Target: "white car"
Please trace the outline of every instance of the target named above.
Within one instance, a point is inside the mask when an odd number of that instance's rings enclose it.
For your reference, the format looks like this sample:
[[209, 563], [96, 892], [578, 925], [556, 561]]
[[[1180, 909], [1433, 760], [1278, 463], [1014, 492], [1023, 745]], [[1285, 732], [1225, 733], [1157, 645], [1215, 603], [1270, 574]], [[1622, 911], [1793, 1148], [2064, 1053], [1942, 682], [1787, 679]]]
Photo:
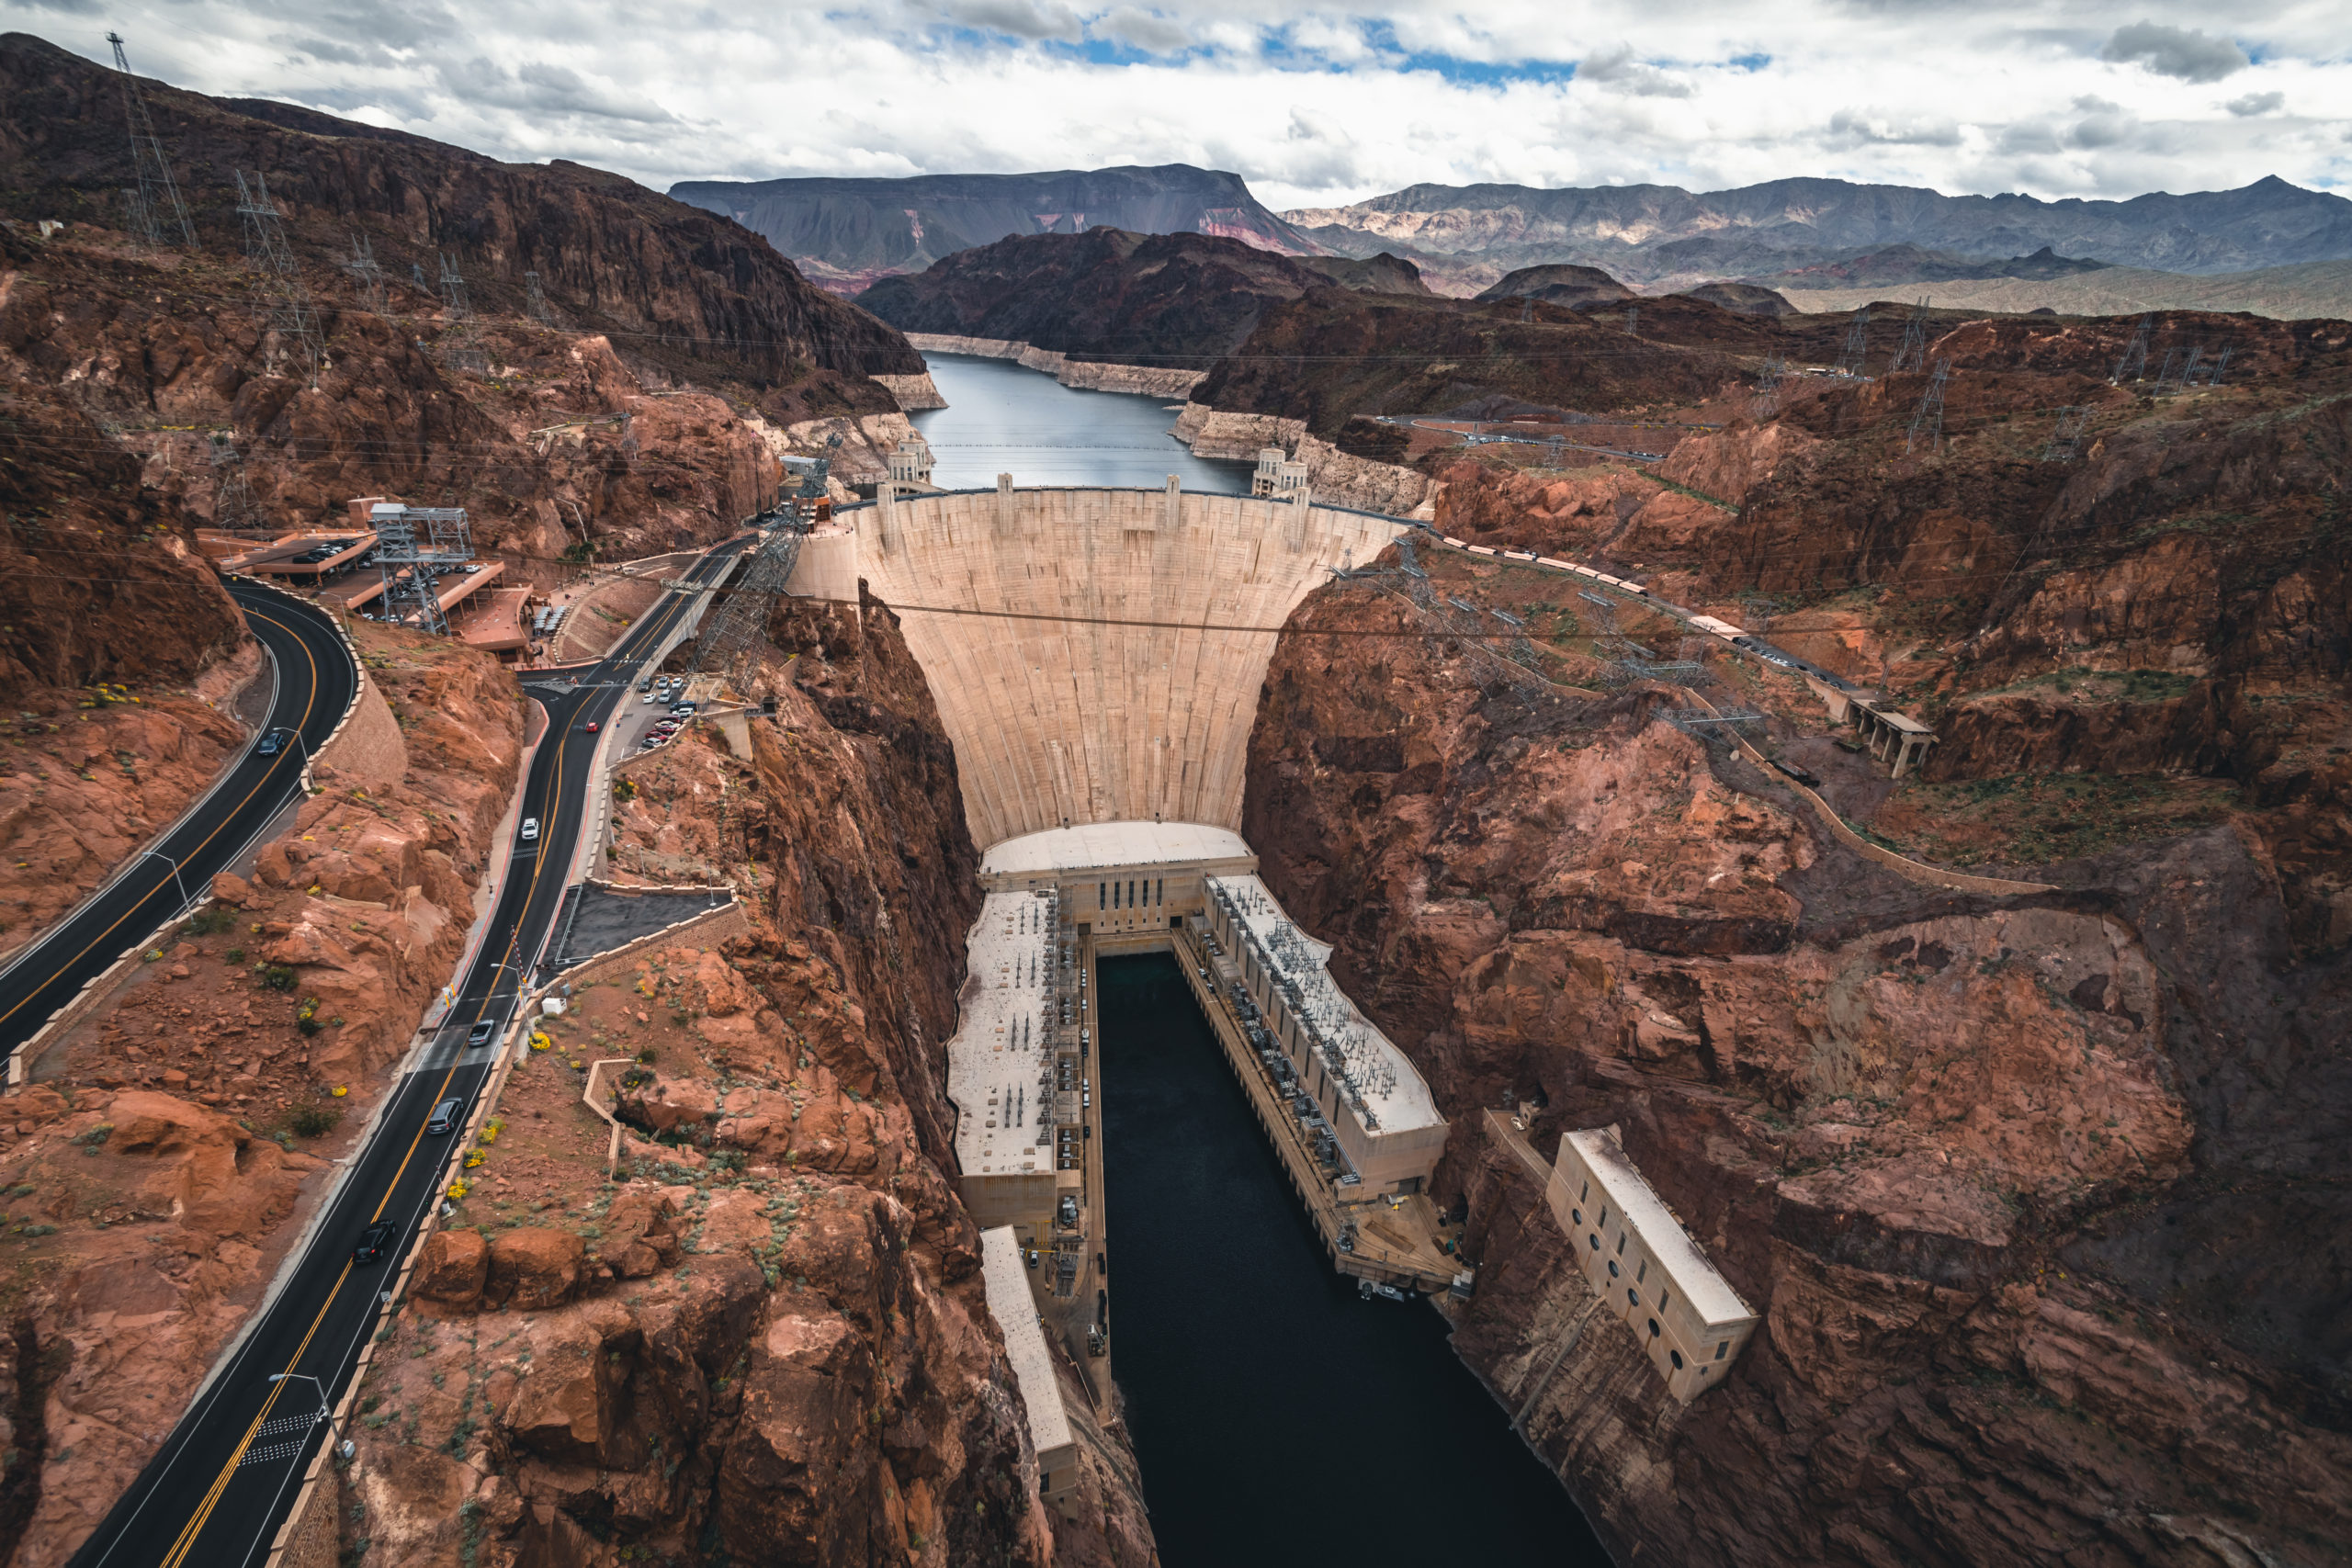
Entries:
[[523, 819], [519, 832], [520, 840], [526, 842], [536, 841], [539, 834], [539, 823], [536, 817]]

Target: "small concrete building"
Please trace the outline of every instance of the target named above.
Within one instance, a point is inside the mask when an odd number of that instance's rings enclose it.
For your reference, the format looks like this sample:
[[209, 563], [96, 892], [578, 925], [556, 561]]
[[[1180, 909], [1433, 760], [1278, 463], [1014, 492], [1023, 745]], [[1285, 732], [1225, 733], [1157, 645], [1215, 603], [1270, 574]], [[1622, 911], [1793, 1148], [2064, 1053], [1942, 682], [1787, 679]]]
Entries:
[[1074, 1501], [1078, 1473], [1078, 1446], [1069, 1423], [1046, 1334], [1023, 1263], [1022, 1246], [1010, 1226], [985, 1229], [980, 1236], [985, 1291], [989, 1312], [999, 1326], [1025, 1409], [1028, 1428], [1039, 1466], [1038, 1484], [1041, 1500], [1067, 1517]]
[[1260, 449], [1252, 479], [1252, 497], [1294, 501], [1307, 489], [1307, 471], [1305, 463], [1289, 460], [1279, 446]]
[[1326, 969], [1331, 948], [1309, 937], [1289, 919], [1255, 874], [1208, 879], [1210, 934], [1237, 960], [1242, 980], [1260, 1010], [1267, 1035], [1295, 1070], [1298, 1091], [1309, 1097], [1328, 1123], [1346, 1173], [1340, 1179], [1342, 1202], [1422, 1192], [1443, 1149], [1448, 1127], [1428, 1087], [1409, 1060], [1331, 979]]
[[1932, 729], [1903, 714], [1880, 708], [1868, 702], [1856, 702], [1851, 710], [1853, 720], [1874, 758], [1890, 764], [1893, 778], [1900, 779], [1919, 761], [1937, 739]]
[[888, 480], [900, 493], [933, 491], [933, 453], [922, 436], [915, 434], [901, 439], [888, 458]]
[[1722, 1380], [1754, 1330], [1759, 1318], [1709, 1261], [1625, 1154], [1613, 1127], [1565, 1134], [1546, 1190], [1547, 1204], [1573, 1243], [1591, 1288], [1632, 1329], [1675, 1397], [1686, 1404]]

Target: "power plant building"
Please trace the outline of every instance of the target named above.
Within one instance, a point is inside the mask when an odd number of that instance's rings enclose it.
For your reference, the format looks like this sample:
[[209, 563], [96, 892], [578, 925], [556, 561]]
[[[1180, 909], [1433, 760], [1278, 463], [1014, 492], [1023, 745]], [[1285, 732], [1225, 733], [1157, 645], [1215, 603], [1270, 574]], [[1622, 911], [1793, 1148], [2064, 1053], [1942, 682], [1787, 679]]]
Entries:
[[1613, 1128], [1565, 1134], [1546, 1190], [1547, 1204], [1574, 1245], [1589, 1283], [1611, 1309], [1628, 1324], [1675, 1397], [1686, 1404], [1723, 1379], [1752, 1334], [1759, 1318], [1707, 1258], [1623, 1149]]

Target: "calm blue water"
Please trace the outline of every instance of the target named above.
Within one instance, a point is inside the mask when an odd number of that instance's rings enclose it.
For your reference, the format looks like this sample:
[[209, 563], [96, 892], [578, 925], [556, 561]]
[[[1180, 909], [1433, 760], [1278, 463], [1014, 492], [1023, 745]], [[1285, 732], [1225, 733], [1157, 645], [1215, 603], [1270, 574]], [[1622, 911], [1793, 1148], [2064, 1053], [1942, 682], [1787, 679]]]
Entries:
[[1165, 1568], [1606, 1568], [1610, 1561], [1571, 1498], [1510, 1430], [1508, 1416], [1450, 1349], [1445, 1322], [1426, 1303], [1363, 1300], [1331, 1267], [1172, 958], [1159, 955], [1102, 960], [1099, 967], [1110, 1295], [1115, 1369]]
[[910, 416], [935, 453], [934, 482], [944, 489], [993, 488], [998, 473], [1011, 473], [1018, 486], [1099, 486], [1159, 488], [1171, 473], [1191, 491], [1247, 494], [1252, 465], [1199, 459], [1168, 434], [1177, 416], [1168, 399], [1066, 389], [1049, 376], [1006, 361], [950, 355], [925, 355], [933, 381], [951, 406]]

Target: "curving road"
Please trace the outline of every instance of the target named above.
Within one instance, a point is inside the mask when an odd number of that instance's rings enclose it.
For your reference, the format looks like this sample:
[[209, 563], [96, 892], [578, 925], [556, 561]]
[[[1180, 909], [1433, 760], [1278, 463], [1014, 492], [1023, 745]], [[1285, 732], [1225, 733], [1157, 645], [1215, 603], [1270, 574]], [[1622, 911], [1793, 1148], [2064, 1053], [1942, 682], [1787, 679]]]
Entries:
[[[0, 971], [0, 1052], [14, 1053], [93, 979], [207, 890], [214, 874], [229, 868], [301, 790], [305, 755], [324, 742], [339, 725], [357, 691], [358, 673], [339, 631], [328, 615], [288, 595], [243, 581], [227, 585], [276, 666], [277, 688], [266, 728], [244, 754], [188, 812], [119, 875]], [[267, 756], [258, 750], [262, 737], [283, 729], [300, 736]]]
[[[444, 1099], [459, 1100], [462, 1126], [547, 940], [594, 805], [593, 769], [601, 737], [584, 727], [608, 724], [653, 650], [691, 610], [695, 595], [668, 592], [605, 660], [568, 671], [534, 673], [530, 682], [550, 720], [522, 786], [520, 814], [542, 824], [536, 843], [516, 842], [484, 935], [434, 1039], [413, 1056], [297, 1263], [232, 1358], [218, 1370], [158, 1452], [71, 1562], [78, 1568], [257, 1564], [264, 1560], [326, 1427], [323, 1414], [340, 1396], [419, 1224], [435, 1199], [451, 1145], [424, 1131], [433, 1108]], [[401, 1231], [380, 1263], [354, 1264], [351, 1249], [364, 1227], [385, 1219]], [[732, 540], [707, 552], [685, 578], [699, 583], [721, 575], [748, 540]], [[480, 1023], [492, 1025], [492, 1044], [469, 1043]]]

